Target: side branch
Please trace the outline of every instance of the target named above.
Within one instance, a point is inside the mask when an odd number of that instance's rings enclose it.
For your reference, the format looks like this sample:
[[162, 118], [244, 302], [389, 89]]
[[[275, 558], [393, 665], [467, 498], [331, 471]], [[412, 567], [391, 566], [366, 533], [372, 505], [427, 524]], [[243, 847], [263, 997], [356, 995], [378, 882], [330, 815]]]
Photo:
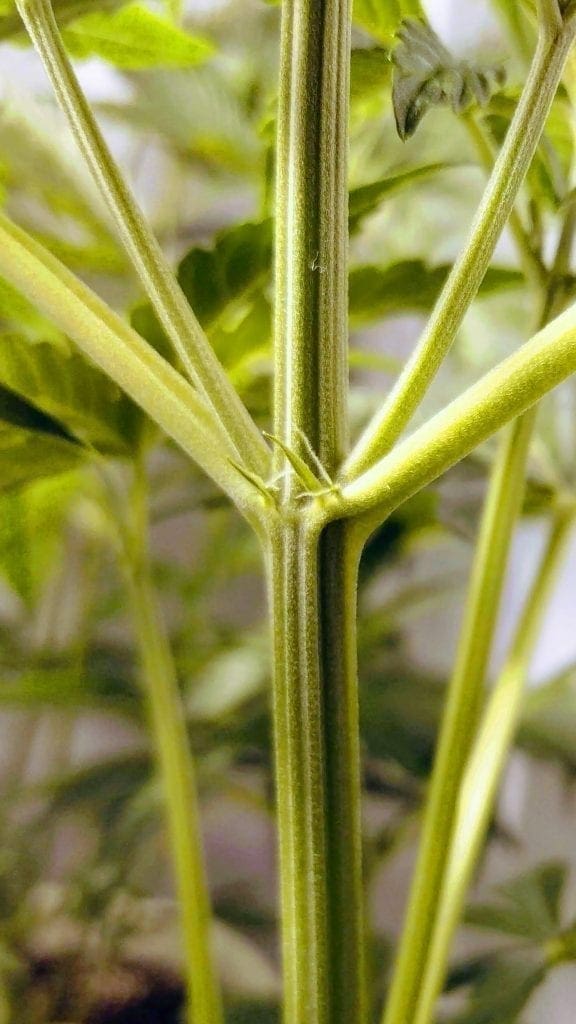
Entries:
[[229, 461], [236, 454], [228, 437], [214, 419], [204, 401], [179, 373], [175, 370], [128, 325], [42, 246], [0, 213], [0, 273], [76, 343], [86, 356], [94, 362], [132, 398], [232, 499], [245, 515], [253, 517], [258, 499], [255, 490], [234, 468]]
[[534, 154], [554, 97], [574, 35], [574, 25], [568, 25], [551, 40], [542, 31], [526, 85], [477, 213], [467, 245], [453, 268], [422, 337], [384, 406], [371, 422], [351, 453], [344, 467], [344, 477], [348, 480], [371, 465], [390, 449], [405, 428], [429, 387], [452, 344], [466, 312], [475, 297], [491, 260], [496, 243], [512, 211], [514, 202]]
[[386, 517], [393, 509], [441, 475], [513, 418], [524, 412], [547, 393], [576, 371], [576, 304], [565, 311], [512, 355], [504, 360], [371, 468], [349, 483], [343, 485], [339, 495], [318, 502], [318, 518], [328, 520], [345, 516], [365, 516], [376, 523]]
[[217, 359], [200, 325], [190, 307], [156, 239], [150, 229], [111, 154], [96, 122], [69, 60], [56, 22], [50, 0], [19, 0], [17, 5], [28, 32], [41, 58], [56, 95], [82, 153], [113, 216], [120, 236], [146, 292], [190, 378], [196, 384], [231, 439], [237, 454], [251, 470], [263, 474], [267, 472], [269, 451], [260, 433]]

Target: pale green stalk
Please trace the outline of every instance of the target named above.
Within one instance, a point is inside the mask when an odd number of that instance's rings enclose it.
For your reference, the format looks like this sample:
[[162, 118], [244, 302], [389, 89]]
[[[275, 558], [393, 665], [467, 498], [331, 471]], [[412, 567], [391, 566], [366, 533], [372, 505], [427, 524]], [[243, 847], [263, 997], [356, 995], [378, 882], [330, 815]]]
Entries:
[[132, 500], [132, 521], [126, 553], [130, 599], [149, 710], [150, 724], [160, 775], [183, 937], [186, 990], [186, 1019], [189, 1024], [223, 1024], [224, 1018], [212, 947], [210, 899], [205, 872], [202, 836], [194, 767], [190, 750], [183, 705], [171, 650], [154, 592], [148, 548], [148, 500], [144, 466], [137, 461]]
[[499, 609], [511, 538], [523, 500], [525, 465], [535, 414], [535, 408], [518, 419], [501, 445], [491, 478], [474, 555], [473, 569], [459, 641], [454, 672], [448, 690], [430, 788], [427, 798], [418, 859], [411, 887], [407, 913], [384, 1017], [385, 1024], [396, 1024], [413, 1019], [437, 914], [444, 892], [444, 877], [456, 811], [456, 800], [474, 736], [483, 699], [486, 670]]
[[203, 331], [109, 150], [81, 88], [67, 55], [53, 12], [50, 0], [18, 0], [18, 8], [31, 38], [42, 60], [57, 97], [90, 170], [113, 216], [121, 238], [151, 302], [188, 375], [200, 390], [218, 422], [223, 426], [233, 444], [237, 454], [251, 471], [266, 474], [268, 465], [268, 447], [218, 361]]
[[[283, 449], [278, 445], [277, 470], [285, 472], [277, 523], [271, 522], [268, 550], [269, 586], [274, 628], [274, 706], [285, 984], [284, 1015], [285, 1024], [363, 1024], [366, 1008], [364, 969], [364, 925], [361, 862], [360, 792], [355, 623], [356, 578], [359, 546], [351, 524], [333, 524], [323, 531], [316, 530], [302, 493], [308, 486], [286, 462]], [[276, 212], [275, 432], [282, 442], [321, 476], [334, 473], [347, 449], [347, 176], [350, 5], [348, 0], [289, 0], [283, 5]]]
[[[449, 685], [422, 829], [422, 836], [408, 904], [408, 909], [384, 1017], [385, 1024], [412, 1018], [416, 1006], [430, 941], [444, 892], [444, 878], [456, 812], [456, 801], [473, 740], [483, 696], [488, 663], [499, 610], [513, 532], [523, 502], [525, 469], [538, 406], [534, 406], [511, 426], [502, 440], [491, 475], [475, 551], [462, 628], [460, 634], [454, 671]], [[539, 325], [544, 326], [556, 310], [558, 287], [568, 267], [573, 233], [574, 213], [571, 205], [566, 215], [538, 317]], [[524, 258], [531, 246], [518, 217], [513, 234], [528, 282], [538, 286], [531, 272], [531, 262]], [[470, 116], [468, 122], [483, 163], [490, 169], [491, 148], [481, 126]]]
[[576, 305], [573, 305], [431, 419], [397, 446], [383, 459], [351, 483], [343, 485], [338, 493], [316, 500], [316, 516], [320, 522], [343, 516], [364, 516], [367, 528], [382, 521], [396, 507], [442, 474], [508, 422], [527, 410], [547, 393], [576, 371]]
[[45, 249], [6, 217], [0, 213], [0, 273], [77, 344], [79, 348], [130, 396], [232, 499], [244, 514], [253, 520], [259, 513], [261, 502], [254, 488], [234, 468], [229, 461], [236, 453], [227, 436], [214, 420], [201, 397], [163, 358], [86, 286]]
[[546, 32], [541, 34], [526, 84], [474, 221], [469, 239], [451, 272], [422, 337], [384, 405], [371, 422], [346, 461], [342, 476], [347, 481], [368, 468], [392, 447], [419, 405], [454, 340], [465, 314], [476, 294], [491, 260], [496, 243], [513, 208], [514, 201], [534, 154], [554, 97], [574, 35], [574, 25], [568, 24], [551, 39]]
[[468, 889], [485, 837], [506, 757], [513, 739], [521, 708], [527, 673], [559, 565], [574, 523], [574, 508], [560, 508], [556, 514], [537, 575], [520, 620], [510, 653], [488, 700], [466, 769], [458, 801], [456, 821], [443, 888], [443, 894], [426, 960], [416, 1012], [410, 1019], [415, 1024], [429, 1024], [433, 1020], [435, 1005], [444, 983], [451, 943], [460, 918]]

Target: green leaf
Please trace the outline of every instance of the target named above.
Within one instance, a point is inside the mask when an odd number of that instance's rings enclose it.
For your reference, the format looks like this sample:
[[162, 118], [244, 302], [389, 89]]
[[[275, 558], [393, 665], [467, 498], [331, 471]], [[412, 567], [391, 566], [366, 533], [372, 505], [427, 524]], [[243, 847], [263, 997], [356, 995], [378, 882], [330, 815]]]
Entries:
[[92, 670], [84, 671], [75, 666], [63, 666], [59, 668], [42, 667], [28, 670], [15, 679], [0, 679], [0, 706], [34, 709], [49, 708], [74, 713], [86, 708], [139, 718], [141, 706], [137, 697], [118, 684], [115, 678], [98, 674]]
[[0, 424], [0, 491], [6, 491], [25, 486], [32, 481], [64, 473], [79, 466], [85, 457], [80, 446], [54, 436], [33, 434], [29, 430]]
[[215, 237], [213, 248], [194, 248], [183, 258], [178, 271], [178, 279], [191, 305], [204, 327], [209, 328], [226, 307], [245, 297], [270, 270], [272, 255], [272, 223], [267, 221], [243, 223], [221, 232]]
[[[114, 10], [127, 0], [52, 0], [54, 11], [58, 22], [63, 25], [89, 12], [93, 12], [96, 7], [100, 10]], [[0, 41], [14, 36], [18, 37], [18, 45], [22, 42], [29, 44], [29, 39], [23, 27], [21, 18], [17, 12], [15, 0], [1, 0], [0, 7]]]
[[192, 67], [204, 61], [213, 53], [213, 47], [209, 41], [187, 33], [173, 24], [170, 20], [155, 14], [146, 7], [139, 4], [130, 4], [117, 11], [91, 13], [76, 21], [64, 30], [64, 38], [71, 55], [78, 58], [98, 56], [120, 68], [132, 70], [154, 67]]
[[[38, 417], [51, 418], [61, 424], [77, 439], [106, 453], [129, 456], [133, 450], [140, 415], [136, 408], [110, 380], [76, 353], [70, 353], [50, 343], [31, 343], [18, 335], [0, 335], [0, 385], [14, 392], [32, 406]], [[65, 430], [61, 427], [60, 434], [66, 436]], [[33, 424], [21, 424], [33, 428]]]
[[44, 585], [47, 574], [53, 570], [57, 558], [61, 558], [64, 539], [64, 522], [74, 500], [78, 495], [78, 489], [84, 482], [81, 475], [71, 471], [64, 480], [61, 475], [32, 482], [23, 490], [10, 491], [0, 494], [0, 572], [26, 605], [31, 606]]
[[[350, 316], [354, 325], [369, 323], [387, 316], [408, 312], [428, 312], [433, 306], [450, 270], [450, 266], [429, 267], [421, 260], [409, 260], [382, 267], [367, 265], [353, 268], [350, 275]], [[479, 293], [480, 297], [500, 291], [521, 287], [524, 279], [519, 272], [502, 268], [489, 268]]]
[[411, 136], [425, 114], [432, 106], [449, 105], [455, 113], [461, 113], [475, 102], [485, 106], [494, 90], [503, 84], [504, 78], [503, 69], [494, 67], [484, 68], [472, 65], [464, 61], [456, 61], [444, 46], [430, 27], [419, 21], [406, 20], [399, 33], [399, 43], [393, 52], [394, 73], [392, 98], [398, 133], [403, 140]]
[[574, 666], [573, 666], [537, 688], [529, 690], [526, 694], [520, 727], [519, 738], [521, 745], [533, 756], [557, 761], [572, 774], [576, 772], [576, 672]]
[[470, 993], [468, 1005], [464, 1011], [449, 1019], [449, 1024], [508, 1024], [514, 1024], [536, 989], [545, 979], [548, 967], [543, 951], [531, 950], [521, 954], [504, 954], [487, 959], [477, 974]]
[[[268, 339], [270, 327], [269, 308], [262, 306], [262, 296], [259, 288], [269, 276], [272, 260], [272, 221], [241, 223], [218, 233], [211, 248], [194, 247], [185, 256], [178, 267], [178, 280], [190, 304], [203, 327], [211, 333], [214, 346], [219, 356], [227, 367], [232, 367], [252, 349]], [[136, 308], [132, 315], [132, 324], [159, 352], [167, 357], [171, 356], [170, 349], [162, 328], [148, 304]], [[248, 322], [248, 331], [240, 329], [246, 317], [255, 306], [258, 323]]]
[[560, 903], [567, 876], [567, 866], [558, 862], [551, 862], [537, 867], [497, 887], [495, 891], [496, 900], [490, 902], [472, 905], [466, 912], [466, 922], [474, 926], [520, 937], [524, 940], [542, 944], [555, 935], [561, 927], [560, 914]]
[[355, 23], [385, 45], [391, 44], [403, 20], [410, 17], [419, 17], [422, 12], [420, 0], [354, 0], [353, 7], [353, 16]]
[[389, 50], [382, 47], [368, 47], [364, 48], [354, 48], [351, 53], [350, 82], [351, 103], [355, 103], [385, 88], [390, 84], [392, 68], [391, 57]]
[[363, 218], [374, 212], [383, 201], [403, 191], [418, 182], [422, 181], [454, 166], [454, 164], [434, 163], [414, 168], [384, 177], [351, 190], [349, 197], [349, 222], [351, 231], [357, 230]]

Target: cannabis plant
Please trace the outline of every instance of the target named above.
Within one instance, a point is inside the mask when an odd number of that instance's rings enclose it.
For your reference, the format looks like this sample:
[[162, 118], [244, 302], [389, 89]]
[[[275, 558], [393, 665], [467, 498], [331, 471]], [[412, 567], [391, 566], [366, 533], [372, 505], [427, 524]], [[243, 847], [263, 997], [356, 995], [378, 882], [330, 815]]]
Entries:
[[[575, 930], [560, 906], [566, 868], [551, 862], [513, 879], [493, 900], [467, 909], [468, 922], [513, 938], [508, 949], [449, 967], [454, 938], [486, 840], [500, 831], [494, 803], [512, 744], [574, 768], [576, 758], [565, 725], [572, 678], [562, 677], [527, 701], [524, 688], [547, 602], [576, 514], [569, 387], [556, 404], [544, 399], [576, 370], [576, 291], [572, 272], [576, 5], [571, 0], [495, 1], [508, 50], [461, 59], [439, 41], [417, 0], [316, 0], [239, 4], [185, 27], [182, 5], [85, 0], [0, 0], [0, 36], [8, 47], [32, 42], [82, 157], [81, 163], [49, 105], [21, 95], [0, 123], [0, 157], [7, 210], [0, 215], [2, 572], [20, 611], [5, 619], [4, 703], [108, 709], [139, 722], [144, 696], [174, 874], [184, 955], [186, 1021], [201, 1024], [275, 1019], [275, 988], [267, 988], [268, 1010], [222, 998], [196, 785], [212, 786], [242, 760], [272, 766], [279, 872], [283, 1021], [289, 1024], [431, 1024], [443, 990], [464, 994], [449, 1020], [515, 1022], [547, 973], [576, 957]], [[51, 787], [49, 817], [34, 811], [41, 838], [52, 815], [86, 795], [102, 808], [96, 870], [81, 889], [83, 952], [103, 958], [124, 941], [117, 901], [157, 813], [148, 751], [112, 765], [88, 768]], [[370, 595], [371, 583], [394, 573], [410, 541], [425, 532], [476, 535], [455, 666], [448, 684], [407, 663], [392, 601], [386, 614]], [[548, 539], [502, 668], [489, 687], [489, 663], [514, 531], [522, 512], [546, 517]], [[373, 868], [402, 838], [422, 808], [419, 849], [398, 949], [377, 957], [371, 922]], [[6, 899], [3, 1019], [17, 1021], [27, 997], [26, 936], [37, 918], [26, 893], [38, 883], [33, 869], [10, 896], [10, 868], [2, 876]], [[213, 592], [247, 571], [265, 577], [270, 631], [272, 740], [266, 728], [266, 678], [255, 620], [224, 627]], [[146, 128], [161, 141], [147, 200], [161, 236], [154, 233], [98, 124], [105, 117], [133, 140]], [[158, 566], [150, 528], [182, 507], [197, 509], [208, 531], [194, 570], [185, 550]], [[425, 325], [405, 363], [349, 345], [349, 330], [386, 320], [394, 341], [408, 312]], [[129, 101], [90, 106], [74, 66], [94, 55], [120, 68], [131, 91]], [[29, 1005], [27, 1020], [95, 1020], [86, 965], [70, 998]], [[362, 837], [361, 785], [396, 800], [398, 819]], [[466, 240], [453, 263], [449, 252], [480, 167], [485, 187]], [[9, 808], [2, 826], [11, 864], [28, 863], [22, 817]], [[171, 200], [191, 184], [209, 224], [190, 229]], [[140, 666], [102, 630], [128, 611]], [[254, 219], [222, 227], [222, 196], [238, 211], [238, 191]], [[375, 403], [364, 385], [370, 369], [383, 370], [394, 382]], [[98, 562], [123, 581], [87, 599]], [[478, 525], [467, 494], [486, 471], [488, 482]], [[75, 608], [62, 638], [62, 590], [46, 582], [63, 581]], [[361, 750], [357, 666], [359, 642], [363, 680]], [[430, 230], [430, 205], [444, 210], [444, 223]], [[413, 610], [428, 594], [423, 587], [403, 599]], [[179, 625], [166, 616], [177, 593]], [[357, 637], [358, 580], [364, 600]], [[183, 692], [183, 677], [205, 681]], [[458, 336], [460, 364], [448, 355]], [[268, 813], [268, 787], [257, 797]]]

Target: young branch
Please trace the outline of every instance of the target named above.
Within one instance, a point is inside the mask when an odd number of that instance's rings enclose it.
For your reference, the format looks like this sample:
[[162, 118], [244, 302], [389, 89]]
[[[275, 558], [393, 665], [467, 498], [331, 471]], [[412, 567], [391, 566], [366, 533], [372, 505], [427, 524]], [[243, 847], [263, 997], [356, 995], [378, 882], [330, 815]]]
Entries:
[[412, 1019], [415, 1024], [429, 1024], [433, 1020], [435, 1004], [444, 982], [451, 942], [459, 921], [467, 891], [479, 856], [492, 811], [507, 753], [512, 743], [521, 707], [525, 682], [549, 597], [566, 544], [574, 524], [574, 508], [559, 508], [556, 514], [536, 578], [522, 614], [510, 652], [488, 701], [466, 769], [458, 803], [456, 822], [442, 894], [428, 953], [416, 1011]]
[[239, 457], [250, 470], [265, 475], [268, 469], [269, 451], [260, 433], [218, 361], [206, 337], [120, 171], [115, 162], [98, 127], [68, 58], [53, 12], [50, 0], [18, 0], [18, 9], [50, 79], [58, 100], [93, 176], [114, 218], [118, 231], [146, 292], [190, 378], [198, 388], [228, 434]]
[[125, 552], [130, 599], [149, 710], [150, 724], [162, 787], [183, 935], [186, 989], [187, 993], [186, 1018], [188, 1024], [223, 1024], [224, 1016], [212, 949], [210, 897], [205, 872], [197, 789], [183, 708], [171, 650], [154, 593], [148, 547], [148, 524], [147, 491], [144, 466], [137, 461], [131, 511], [130, 541]]
[[576, 305], [573, 305], [421, 427], [372, 468], [342, 487], [339, 494], [316, 500], [318, 519], [325, 520], [346, 516], [365, 516], [367, 527], [384, 519], [394, 508], [438, 477], [508, 422], [527, 410], [548, 392], [576, 371]]
[[44, 248], [0, 213], [0, 273], [77, 344], [79, 348], [125, 391], [229, 496], [247, 517], [254, 518], [261, 504], [254, 488], [234, 468], [230, 461], [236, 454], [229, 440], [199, 395], [173, 368], [115, 313]]
[[[410, 893], [407, 915], [384, 1017], [385, 1024], [392, 1024], [413, 1016], [426, 963], [428, 949], [442, 898], [444, 879], [457, 810], [457, 798], [472, 745], [483, 698], [489, 658], [498, 617], [513, 531], [520, 512], [525, 490], [525, 467], [537, 412], [536, 404], [514, 422], [502, 439], [491, 474], [473, 559], [472, 570], [454, 670], [448, 688], [423, 823], [419, 854]], [[544, 326], [558, 309], [558, 294], [569, 262], [574, 223], [574, 205], [570, 204], [565, 216], [553, 264], [542, 300], [538, 318], [539, 326]], [[470, 120], [484, 163], [489, 163], [491, 149], [479, 125]], [[526, 238], [519, 218], [514, 236], [521, 256], [526, 253]], [[529, 260], [523, 262], [528, 282], [534, 283]]]
[[391, 988], [385, 1007], [384, 1024], [394, 1024], [413, 1019], [443, 889], [444, 877], [456, 813], [456, 802], [483, 700], [486, 671], [498, 614], [510, 543], [523, 498], [525, 465], [535, 414], [535, 408], [517, 420], [500, 449], [491, 477], [474, 555], [473, 569], [459, 641], [455, 666], [448, 690], [430, 788], [427, 798], [418, 858]]
[[476, 216], [467, 245], [452, 270], [423, 335], [381, 411], [375, 416], [354, 448], [344, 466], [343, 477], [346, 481], [369, 467], [392, 447], [420, 403], [453, 342], [465, 314], [476, 294], [488, 267], [497, 241], [512, 210], [514, 201], [534, 154], [554, 97], [574, 35], [574, 26], [570, 25], [551, 40], [541, 34], [536, 52], [525, 87]]

